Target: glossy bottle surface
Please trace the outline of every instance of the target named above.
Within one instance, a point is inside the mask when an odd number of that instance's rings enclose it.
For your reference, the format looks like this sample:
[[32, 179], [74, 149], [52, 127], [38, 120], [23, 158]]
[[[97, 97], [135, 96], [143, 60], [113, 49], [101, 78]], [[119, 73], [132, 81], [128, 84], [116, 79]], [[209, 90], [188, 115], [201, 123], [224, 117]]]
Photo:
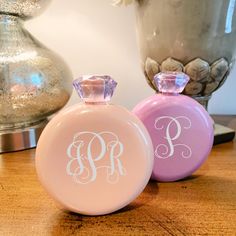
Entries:
[[[169, 84], [165, 84], [159, 89], [163, 91], [166, 89], [165, 93], [152, 96], [143, 101], [135, 107], [133, 111], [142, 121], [148, 130], [153, 142], [154, 150], [154, 167], [152, 175], [153, 179], [161, 181], [175, 181], [189, 176], [201, 166], [208, 156], [211, 150], [213, 141], [213, 122], [204, 108], [192, 99], [186, 96], [177, 94], [181, 91], [181, 86], [185, 87], [184, 84], [180, 86], [178, 93], [173, 93], [175, 87], [173, 85], [171, 93], [167, 93], [171, 87], [171, 83]], [[182, 72], [180, 75], [183, 76]]]
[[[142, 191], [146, 185], [151, 175], [153, 164], [153, 154], [152, 143], [148, 133], [142, 122], [126, 109], [121, 107], [102, 102], [91, 103], [90, 98], [86, 97], [90, 103], [82, 103], [73, 106], [61, 112], [53, 118], [40, 137], [36, 154], [36, 168], [41, 182], [52, 197], [67, 209], [79, 213], [90, 215], [98, 215], [110, 213], [124, 207], [137, 197]], [[92, 91], [85, 91], [87, 84], [83, 89], [84, 97]]]

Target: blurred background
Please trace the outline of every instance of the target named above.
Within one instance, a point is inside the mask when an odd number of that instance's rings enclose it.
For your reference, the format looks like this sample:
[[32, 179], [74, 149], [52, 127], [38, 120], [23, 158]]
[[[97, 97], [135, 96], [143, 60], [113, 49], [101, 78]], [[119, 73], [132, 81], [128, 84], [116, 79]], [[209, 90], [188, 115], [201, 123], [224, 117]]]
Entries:
[[[112, 6], [112, 0], [54, 0], [43, 14], [36, 18], [26, 22], [26, 28], [39, 40], [49, 48], [61, 55], [71, 68], [74, 78], [84, 74], [106, 74], [110, 75], [119, 83], [114, 97], [113, 102], [123, 105], [131, 110], [139, 101], [151, 95], [155, 92], [150, 88], [146, 82], [140, 66], [139, 51], [138, 51], [135, 28], [135, 15], [132, 5], [128, 7], [116, 7]], [[236, 114], [236, 76], [236, 69], [235, 67], [227, 81], [216, 93], [214, 93], [209, 105], [209, 112], [212, 114]], [[69, 105], [76, 103], [80, 99], [74, 92], [68, 104]]]

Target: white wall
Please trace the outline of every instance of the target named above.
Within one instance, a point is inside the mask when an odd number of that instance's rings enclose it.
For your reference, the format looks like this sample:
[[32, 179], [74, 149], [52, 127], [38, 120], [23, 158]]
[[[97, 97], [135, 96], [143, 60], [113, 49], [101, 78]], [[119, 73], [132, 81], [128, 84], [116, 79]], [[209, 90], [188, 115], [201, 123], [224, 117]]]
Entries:
[[[121, 104], [131, 109], [141, 100], [153, 93], [146, 82], [140, 67], [139, 54], [135, 34], [135, 18], [132, 6], [126, 7], [115, 7], [111, 5], [112, 0], [53, 0], [48, 9], [40, 16], [26, 23], [26, 26], [33, 35], [48, 47], [55, 51], [63, 57], [70, 67], [75, 78], [84, 74], [110, 74], [119, 84], [114, 97], [113, 102]], [[228, 80], [220, 90], [214, 94], [209, 107], [210, 112], [216, 114], [236, 114], [236, 95], [235, 91], [236, 87], [236, 68], [228, 79]], [[74, 92], [69, 104], [74, 103], [78, 101], [77, 95]]]

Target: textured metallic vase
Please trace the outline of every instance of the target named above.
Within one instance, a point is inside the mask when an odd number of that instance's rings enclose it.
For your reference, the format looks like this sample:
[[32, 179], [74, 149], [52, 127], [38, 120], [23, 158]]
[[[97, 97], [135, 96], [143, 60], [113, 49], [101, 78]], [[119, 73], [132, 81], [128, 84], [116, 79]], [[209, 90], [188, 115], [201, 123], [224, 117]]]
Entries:
[[148, 82], [153, 89], [157, 90], [153, 82], [153, 76], [161, 71], [182, 71], [188, 74], [191, 79], [183, 93], [191, 96], [206, 107], [212, 93], [218, 89], [225, 81], [235, 60], [236, 38], [236, 15], [235, 0], [136, 0], [136, 9], [138, 36], [144, 72]]
[[72, 90], [71, 84], [72, 78], [71, 72], [60, 57], [48, 49], [33, 37], [23, 26], [24, 20], [33, 17], [42, 11], [50, 1], [48, 0], [15, 0], [11, 1], [5, 0], [0, 0], [0, 95], [0, 152], [19, 150], [35, 146], [39, 135], [47, 121], [47, 117], [51, 115], [63, 107], [70, 97]]

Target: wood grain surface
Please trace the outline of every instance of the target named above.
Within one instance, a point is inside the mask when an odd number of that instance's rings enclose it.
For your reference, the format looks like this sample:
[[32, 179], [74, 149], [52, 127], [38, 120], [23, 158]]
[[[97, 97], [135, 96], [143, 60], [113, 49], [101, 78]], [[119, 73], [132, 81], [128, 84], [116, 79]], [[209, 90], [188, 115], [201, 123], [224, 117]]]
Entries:
[[[215, 146], [212, 151], [210, 156], [201, 169], [188, 179], [172, 183], [162, 183], [150, 182], [143, 193], [131, 204], [118, 212], [110, 215], [98, 217], [91, 217], [75, 214], [65, 211], [55, 204], [53, 200], [47, 195], [39, 183], [35, 172], [34, 159], [35, 149], [24, 151], [0, 155], [0, 235], [113, 235], [236, 235], [236, 142], [231, 142], [224, 144]], [[222, 123], [227, 124], [232, 128], [236, 128], [236, 117], [214, 117]]]

